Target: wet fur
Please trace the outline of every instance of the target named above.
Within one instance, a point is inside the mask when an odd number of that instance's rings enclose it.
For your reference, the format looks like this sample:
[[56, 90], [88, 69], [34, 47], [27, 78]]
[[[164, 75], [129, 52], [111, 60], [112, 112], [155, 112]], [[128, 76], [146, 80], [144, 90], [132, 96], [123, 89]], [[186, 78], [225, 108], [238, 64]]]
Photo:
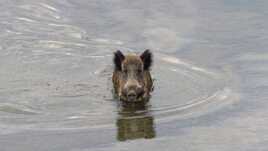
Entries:
[[153, 83], [150, 72], [150, 68], [152, 64], [152, 55], [150, 51], [148, 50], [147, 50], [139, 56], [135, 54], [129, 54], [125, 56], [120, 52], [122, 51], [116, 51], [114, 54], [114, 70], [112, 79], [114, 87], [114, 91], [116, 96], [121, 96], [123, 83], [122, 78], [122, 67], [124, 66], [133, 65], [137, 66], [141, 64], [142, 64], [143, 70], [142, 75], [142, 79], [144, 84], [143, 87], [145, 92], [145, 96], [144, 100], [147, 101], [148, 101], [150, 96], [150, 92], [152, 91]]

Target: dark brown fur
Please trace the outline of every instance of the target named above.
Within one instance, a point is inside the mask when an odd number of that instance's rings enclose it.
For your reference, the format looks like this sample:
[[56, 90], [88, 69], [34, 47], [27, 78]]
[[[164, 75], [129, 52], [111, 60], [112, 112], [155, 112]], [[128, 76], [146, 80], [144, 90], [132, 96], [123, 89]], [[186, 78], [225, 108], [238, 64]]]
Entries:
[[[150, 67], [152, 63], [152, 56], [151, 51], [147, 50], [144, 52], [139, 56], [135, 54], [129, 54], [125, 56], [119, 51], [115, 52], [114, 57], [114, 64], [115, 66], [113, 74], [113, 79], [112, 77], [115, 93], [120, 99], [121, 100], [126, 101], [130, 101], [129, 97], [130, 99], [131, 97], [131, 101], [148, 101], [150, 96], [150, 92], [152, 91], [153, 83], [150, 72]], [[132, 99], [131, 94], [130, 96], [131, 91], [135, 97], [135, 99]]]

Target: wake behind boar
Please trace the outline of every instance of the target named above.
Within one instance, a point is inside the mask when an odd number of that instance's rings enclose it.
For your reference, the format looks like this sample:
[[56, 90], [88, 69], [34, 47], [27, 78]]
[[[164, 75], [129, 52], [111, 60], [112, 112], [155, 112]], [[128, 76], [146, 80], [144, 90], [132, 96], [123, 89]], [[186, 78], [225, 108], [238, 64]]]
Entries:
[[145, 50], [140, 56], [135, 54], [131, 54], [125, 55], [119, 50], [114, 53], [114, 69], [113, 76], [112, 81], [113, 79], [114, 90], [115, 94], [119, 97], [120, 100], [128, 102], [139, 102], [143, 101], [146, 102], [149, 100], [150, 96], [150, 92], [152, 91], [153, 83], [150, 72], [150, 68], [152, 64], [152, 54], [149, 50]]

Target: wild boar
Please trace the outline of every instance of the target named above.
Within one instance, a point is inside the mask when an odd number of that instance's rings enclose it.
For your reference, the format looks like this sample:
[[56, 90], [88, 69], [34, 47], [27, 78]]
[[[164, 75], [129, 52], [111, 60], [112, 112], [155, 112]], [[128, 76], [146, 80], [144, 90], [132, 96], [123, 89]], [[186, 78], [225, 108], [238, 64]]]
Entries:
[[151, 51], [147, 49], [141, 55], [133, 54], [129, 54], [125, 55], [119, 50], [117, 50], [114, 54], [114, 60], [113, 58], [114, 66], [114, 70], [112, 79], [114, 87], [114, 91], [116, 95], [121, 100], [125, 102], [141, 102], [141, 101], [145, 102], [149, 101], [150, 96], [150, 92], [151, 92], [153, 87], [153, 83], [150, 72], [150, 69], [152, 65], [152, 56], [153, 58]]

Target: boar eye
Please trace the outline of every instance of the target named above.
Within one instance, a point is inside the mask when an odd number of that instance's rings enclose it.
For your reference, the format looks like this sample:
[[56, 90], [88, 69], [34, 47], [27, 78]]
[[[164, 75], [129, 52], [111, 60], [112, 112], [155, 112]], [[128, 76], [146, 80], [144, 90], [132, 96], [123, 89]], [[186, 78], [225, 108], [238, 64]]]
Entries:
[[143, 70], [139, 69], [137, 71], [139, 74], [143, 72], [141, 71]]
[[127, 74], [127, 70], [125, 69], [122, 71], [126, 74]]

